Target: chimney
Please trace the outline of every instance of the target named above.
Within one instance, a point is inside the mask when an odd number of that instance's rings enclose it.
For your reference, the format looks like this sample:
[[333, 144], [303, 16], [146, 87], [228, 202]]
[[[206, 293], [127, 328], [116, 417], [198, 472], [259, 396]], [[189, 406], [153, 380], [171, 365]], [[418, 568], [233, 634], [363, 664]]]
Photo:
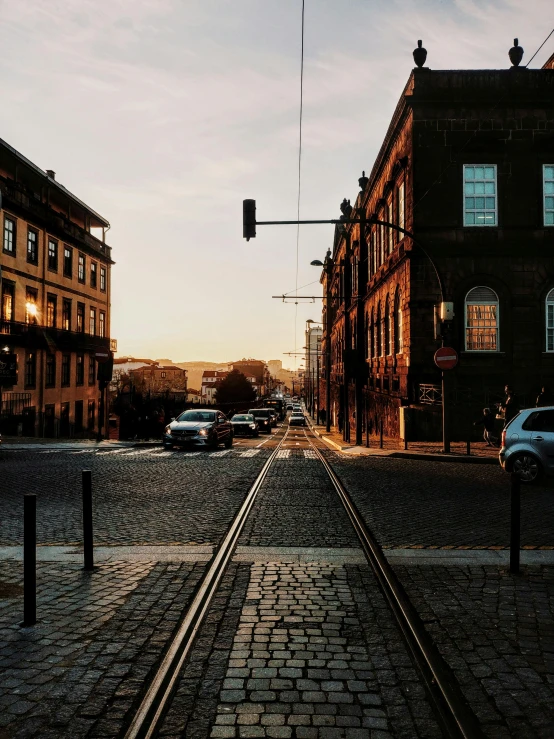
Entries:
[[56, 174], [54, 170], [48, 169], [46, 171], [47, 176], [52, 179], [55, 180], [56, 178]]

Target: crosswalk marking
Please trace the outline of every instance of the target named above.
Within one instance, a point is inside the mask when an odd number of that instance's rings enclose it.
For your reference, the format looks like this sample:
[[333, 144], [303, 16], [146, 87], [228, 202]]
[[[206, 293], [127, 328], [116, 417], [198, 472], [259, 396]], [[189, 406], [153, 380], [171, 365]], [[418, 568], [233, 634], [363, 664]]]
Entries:
[[226, 449], [219, 451], [209, 454], [210, 457], [221, 457], [228, 454], [233, 450], [230, 449]]
[[120, 449], [110, 450], [106, 451], [102, 451], [98, 450], [96, 454], [96, 456], [110, 455], [121, 453], [128, 450], [126, 448], [122, 448]]
[[152, 454], [153, 449], [141, 449], [143, 450], [138, 450], [129, 452], [123, 455], [126, 456], [135, 456], [145, 454]]
[[258, 454], [259, 454], [261, 450], [257, 449], [252, 449], [242, 452], [241, 452], [239, 456], [244, 457], [253, 457]]
[[310, 449], [306, 449], [308, 450], [304, 450], [304, 454], [305, 458], [312, 459], [317, 459], [317, 455], [316, 455], [315, 451], [314, 451]]
[[290, 456], [290, 450], [279, 450], [276, 455], [276, 459], [288, 459]]

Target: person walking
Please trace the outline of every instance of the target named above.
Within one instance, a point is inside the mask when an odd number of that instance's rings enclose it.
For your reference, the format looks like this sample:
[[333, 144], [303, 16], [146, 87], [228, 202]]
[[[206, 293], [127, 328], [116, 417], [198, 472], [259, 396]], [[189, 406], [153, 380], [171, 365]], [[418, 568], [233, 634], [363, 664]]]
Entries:
[[536, 407], [550, 406], [554, 405], [554, 397], [547, 387], [543, 386], [536, 400]]
[[483, 438], [489, 446], [499, 446], [499, 439], [495, 432], [495, 420], [490, 408], [483, 408], [483, 414], [481, 418], [473, 424], [475, 425], [473, 426], [484, 425]]
[[503, 409], [504, 415], [504, 429], [508, 425], [511, 420], [517, 415], [520, 409], [519, 406], [519, 401], [513, 389], [510, 385], [506, 385], [504, 389], [506, 396], [504, 401], [499, 404], [499, 408]]

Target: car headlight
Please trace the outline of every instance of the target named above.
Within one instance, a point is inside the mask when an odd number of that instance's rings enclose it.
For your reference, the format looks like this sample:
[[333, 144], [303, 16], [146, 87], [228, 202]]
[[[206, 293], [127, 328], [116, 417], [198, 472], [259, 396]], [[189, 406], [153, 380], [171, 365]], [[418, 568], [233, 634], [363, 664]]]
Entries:
[[167, 435], [171, 435], [172, 433], [171, 427], [168, 424], [165, 429], [165, 434]]
[[209, 432], [209, 430], [207, 429], [200, 429], [198, 433], [199, 436], [207, 436]]

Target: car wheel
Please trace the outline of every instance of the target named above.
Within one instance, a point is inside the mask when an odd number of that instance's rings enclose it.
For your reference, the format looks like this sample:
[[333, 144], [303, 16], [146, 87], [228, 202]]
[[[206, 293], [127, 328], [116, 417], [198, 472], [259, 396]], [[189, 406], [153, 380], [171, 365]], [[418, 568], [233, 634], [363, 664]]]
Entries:
[[213, 434], [209, 442], [209, 448], [216, 451], [219, 445], [219, 440], [217, 434]]
[[512, 465], [512, 472], [518, 475], [522, 483], [530, 484], [538, 481], [542, 475], [542, 467], [539, 461], [534, 455], [527, 453], [520, 453], [515, 456]]
[[165, 443], [163, 445], [164, 450], [169, 450], [173, 448], [173, 445]]

